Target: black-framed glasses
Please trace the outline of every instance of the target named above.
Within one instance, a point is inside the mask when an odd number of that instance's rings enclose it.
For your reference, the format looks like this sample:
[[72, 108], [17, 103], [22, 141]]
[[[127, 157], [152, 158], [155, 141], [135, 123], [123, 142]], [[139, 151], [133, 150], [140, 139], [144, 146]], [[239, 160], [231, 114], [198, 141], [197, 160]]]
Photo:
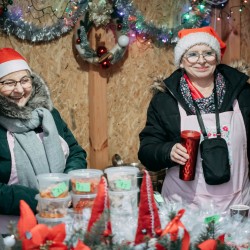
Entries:
[[188, 52], [184, 55], [184, 59], [185, 57], [189, 63], [196, 63], [199, 59], [201, 55], [205, 61], [208, 62], [212, 62], [216, 59], [216, 55], [215, 51], [211, 50], [212, 51], [204, 51], [201, 53], [197, 52], [199, 51], [194, 51]]
[[6, 91], [10, 91], [14, 89], [17, 85], [17, 83], [20, 83], [23, 89], [24, 88], [28, 88], [32, 86], [32, 77], [30, 76], [26, 76], [22, 77], [19, 81], [11, 80], [5, 80], [0, 82], [1, 86], [0, 84], [1, 89], [5, 90]]

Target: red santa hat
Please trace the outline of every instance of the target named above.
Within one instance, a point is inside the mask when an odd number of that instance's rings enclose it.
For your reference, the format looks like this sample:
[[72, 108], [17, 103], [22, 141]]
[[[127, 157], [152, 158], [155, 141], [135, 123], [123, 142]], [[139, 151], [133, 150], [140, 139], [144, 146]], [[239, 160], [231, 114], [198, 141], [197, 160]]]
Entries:
[[144, 242], [146, 236], [150, 237], [151, 238], [157, 236], [157, 231], [161, 229], [161, 225], [157, 207], [154, 199], [154, 195], [152, 186], [152, 182], [149, 174], [145, 169], [142, 183], [140, 191], [140, 198], [139, 209], [138, 222], [136, 234], [135, 239], [135, 243], [136, 245]]
[[26, 59], [20, 54], [18, 52], [11, 48], [3, 48], [1, 49], [0, 50], [0, 78], [14, 72], [22, 70], [29, 70], [31, 73], [31, 70], [27, 63]]
[[217, 57], [217, 61], [220, 62], [223, 55], [226, 49], [226, 45], [221, 39], [212, 27], [208, 26], [205, 26], [207, 27], [188, 29], [184, 29], [179, 31], [178, 34], [179, 40], [176, 45], [174, 51], [175, 61], [175, 65], [179, 67], [181, 59], [185, 52], [191, 48], [192, 47], [198, 44], [205, 44], [212, 48], [216, 53]]

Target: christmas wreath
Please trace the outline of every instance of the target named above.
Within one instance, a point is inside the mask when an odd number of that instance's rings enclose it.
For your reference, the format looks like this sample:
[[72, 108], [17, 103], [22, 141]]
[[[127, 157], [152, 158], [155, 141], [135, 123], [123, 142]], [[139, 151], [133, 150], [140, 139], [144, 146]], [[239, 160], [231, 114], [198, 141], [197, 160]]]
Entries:
[[[105, 69], [118, 62], [122, 59], [126, 51], [127, 47], [129, 43], [129, 37], [126, 35], [119, 32], [121, 29], [121, 23], [119, 17], [114, 17], [114, 13], [113, 6], [105, 1], [99, 1], [98, 4], [90, 2], [88, 10], [80, 22], [80, 27], [76, 29], [75, 37], [76, 47], [77, 50], [82, 59], [92, 64], [101, 65]], [[105, 28], [106, 30], [111, 29], [116, 38], [117, 42], [112, 49], [108, 50], [105, 46], [97, 46], [96, 50], [92, 49], [88, 40], [88, 34], [93, 26], [98, 28], [101, 27]]]

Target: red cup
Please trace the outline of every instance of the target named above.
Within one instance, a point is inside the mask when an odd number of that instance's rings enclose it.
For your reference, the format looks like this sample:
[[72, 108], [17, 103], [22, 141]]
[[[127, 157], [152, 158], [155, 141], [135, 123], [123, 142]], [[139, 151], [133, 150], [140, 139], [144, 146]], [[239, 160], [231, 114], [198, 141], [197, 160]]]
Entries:
[[181, 132], [181, 143], [187, 150], [188, 155], [189, 153], [189, 158], [186, 163], [185, 165], [181, 165], [180, 167], [179, 176], [180, 179], [186, 181], [190, 181], [194, 180], [195, 176], [196, 167], [196, 163], [199, 145], [200, 139], [200, 133], [197, 131], [189, 130], [185, 130]]

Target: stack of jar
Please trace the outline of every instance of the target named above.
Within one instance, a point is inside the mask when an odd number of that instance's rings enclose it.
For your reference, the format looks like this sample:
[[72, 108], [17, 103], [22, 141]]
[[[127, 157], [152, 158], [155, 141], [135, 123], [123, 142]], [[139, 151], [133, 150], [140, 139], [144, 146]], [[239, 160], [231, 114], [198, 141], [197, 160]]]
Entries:
[[[86, 228], [86, 225], [90, 216], [92, 207], [98, 191], [98, 188], [101, 176], [103, 175], [103, 171], [102, 170], [94, 169], [81, 169], [77, 170], [74, 170], [69, 172], [71, 187], [71, 193], [72, 201], [74, 216], [80, 220], [84, 221]], [[81, 217], [83, 216], [84, 218]]]
[[38, 214], [36, 215], [38, 222], [43, 224], [54, 225], [60, 223], [66, 222], [69, 218], [68, 213], [68, 208], [71, 203], [71, 197], [69, 193], [69, 175], [62, 173], [51, 173], [47, 174], [39, 174], [37, 177], [39, 190], [39, 194], [35, 196], [38, 201]]
[[[120, 243], [124, 241], [133, 241], [137, 225], [138, 209], [138, 194], [139, 190], [138, 186], [137, 177], [139, 170], [138, 168], [129, 166], [123, 166], [119, 167], [110, 167], [105, 169], [104, 172], [106, 175], [108, 182], [108, 192], [110, 203], [110, 210], [112, 229], [114, 233], [114, 242]], [[123, 226], [126, 225], [126, 227]]]

